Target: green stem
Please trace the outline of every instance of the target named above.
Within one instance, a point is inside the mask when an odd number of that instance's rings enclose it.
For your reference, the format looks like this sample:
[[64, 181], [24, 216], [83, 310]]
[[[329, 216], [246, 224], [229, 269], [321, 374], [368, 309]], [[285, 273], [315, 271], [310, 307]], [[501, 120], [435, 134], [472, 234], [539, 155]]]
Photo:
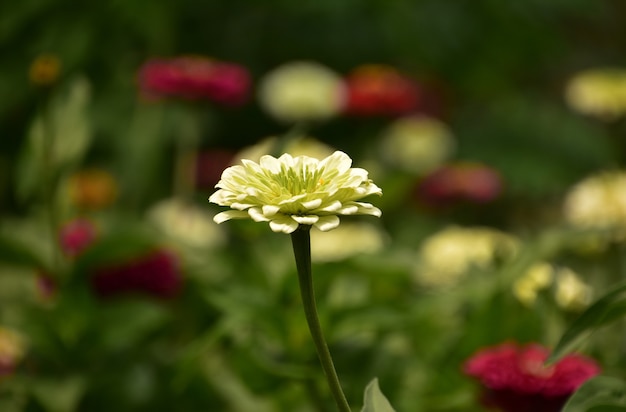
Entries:
[[311, 265], [310, 236], [310, 225], [300, 225], [298, 229], [291, 234], [292, 243], [294, 252], [299, 280], [301, 294], [305, 315], [313, 341], [331, 392], [340, 412], [352, 412], [341, 387], [328, 346], [323, 335], [317, 312], [313, 285]]

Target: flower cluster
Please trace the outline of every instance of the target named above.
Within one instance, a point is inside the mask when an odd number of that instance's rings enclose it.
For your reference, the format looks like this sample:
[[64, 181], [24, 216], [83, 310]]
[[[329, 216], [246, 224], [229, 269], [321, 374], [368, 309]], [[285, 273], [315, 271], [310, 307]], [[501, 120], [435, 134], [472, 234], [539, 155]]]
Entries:
[[293, 157], [289, 154], [284, 154], [278, 158], [268, 155], [261, 157], [259, 164], [247, 159], [242, 160], [242, 165], [231, 166], [223, 172], [221, 181], [215, 186], [220, 189], [210, 196], [209, 201], [233, 209], [219, 213], [214, 218], [215, 222], [220, 223], [235, 218], [250, 218], [258, 222], [268, 222], [274, 232], [292, 233], [301, 225], [313, 225], [323, 231], [334, 229], [341, 223], [337, 215], [355, 215], [362, 214], [380, 216], [382, 212], [371, 204], [357, 201], [371, 194], [381, 195], [382, 191], [368, 177], [368, 173], [365, 169], [351, 167], [352, 161], [349, 156], [337, 150], [330, 156], [322, 160], [306, 156]]
[[240, 105], [246, 101], [250, 86], [250, 79], [247, 70], [236, 64], [212, 60], [204, 57], [193, 57], [188, 56], [169, 59], [155, 59], [147, 62], [139, 69], [138, 80], [141, 91], [147, 98], [166, 98], [170, 97], [191, 100], [205, 99], [217, 103], [232, 106]]
[[93, 288], [97, 295], [103, 298], [110, 298], [130, 294], [141, 294], [164, 299], [175, 297], [181, 289], [182, 281], [177, 258], [169, 252], [164, 250], [157, 250], [146, 255], [124, 262], [96, 269], [91, 279]]
[[595, 116], [604, 120], [612, 120], [620, 117], [626, 114], [626, 70], [614, 68], [598, 68], [596, 69], [590, 69], [579, 73], [570, 80], [566, 90], [566, 101], [573, 109], [583, 114]]
[[536, 344], [522, 346], [512, 343], [506, 343], [481, 350], [468, 359], [464, 366], [464, 372], [479, 381], [483, 387], [482, 401], [486, 406], [493, 407], [505, 412], [558, 412], [573, 392], [587, 380], [600, 373], [600, 367], [592, 360], [577, 354], [568, 355], [553, 365], [543, 365], [549, 354], [549, 350]]
[[417, 190], [419, 198], [427, 204], [438, 206], [463, 201], [481, 204], [491, 202], [499, 196], [503, 186], [500, 174], [492, 168], [483, 164], [466, 162], [456, 162], [439, 168], [424, 178], [419, 184]]
[[393, 116], [404, 115], [417, 110], [420, 102], [420, 92], [416, 83], [393, 68], [385, 65], [365, 65], [357, 68], [349, 74], [346, 80], [348, 95], [345, 111], [349, 114], [365, 116], [379, 115]]

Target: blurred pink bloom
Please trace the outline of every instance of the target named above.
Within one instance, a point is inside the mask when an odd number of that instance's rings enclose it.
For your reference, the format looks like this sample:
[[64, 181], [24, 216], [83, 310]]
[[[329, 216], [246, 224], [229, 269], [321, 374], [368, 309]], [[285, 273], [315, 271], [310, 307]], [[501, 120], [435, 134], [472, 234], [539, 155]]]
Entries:
[[453, 203], [460, 201], [467, 201], [475, 203], [487, 203], [497, 198], [501, 194], [503, 184], [499, 172], [487, 166], [478, 163], [460, 162], [441, 167], [426, 177], [418, 184], [418, 197], [428, 204], [439, 205]]
[[103, 298], [108, 298], [130, 294], [144, 294], [163, 299], [174, 298], [179, 292], [182, 285], [182, 279], [177, 258], [170, 252], [163, 250], [156, 250], [146, 255], [138, 257], [132, 260], [98, 269], [92, 278], [92, 285], [97, 295]]
[[595, 361], [577, 354], [567, 355], [555, 364], [548, 366], [543, 365], [550, 352], [547, 348], [534, 344], [522, 346], [510, 342], [493, 347], [482, 349], [467, 360], [464, 366], [464, 373], [478, 380], [483, 385], [482, 404], [506, 412], [558, 412], [576, 389], [589, 379], [600, 373], [600, 369]]
[[417, 110], [421, 102], [421, 93], [416, 83], [411, 79], [401, 74], [392, 67], [381, 65], [365, 65], [357, 68], [346, 79], [348, 90], [348, 99], [345, 111], [349, 114], [368, 116], [375, 116], [380, 115], [387, 116], [404, 115]]
[[60, 230], [59, 239], [63, 252], [70, 257], [74, 257], [81, 253], [86, 248], [93, 243], [97, 235], [97, 229], [91, 221], [84, 219], [75, 219], [65, 224]]
[[199, 100], [204, 99], [230, 106], [241, 105], [246, 101], [250, 87], [250, 79], [247, 70], [241, 66], [231, 63], [216, 61], [203, 57], [188, 56], [169, 59], [154, 59], [147, 62], [141, 67], [138, 73], [138, 79], [140, 90], [146, 98], [164, 98], [171, 97], [192, 100]]
[[53, 300], [57, 294], [59, 287], [57, 281], [47, 273], [39, 273], [36, 279], [36, 286], [38, 294], [41, 300], [45, 302], [49, 302]]

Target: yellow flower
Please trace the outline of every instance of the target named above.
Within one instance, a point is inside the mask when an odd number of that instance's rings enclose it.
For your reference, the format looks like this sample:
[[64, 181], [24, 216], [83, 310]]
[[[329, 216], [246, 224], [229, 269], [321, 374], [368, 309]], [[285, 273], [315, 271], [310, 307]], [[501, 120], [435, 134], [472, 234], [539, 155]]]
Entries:
[[535, 302], [537, 298], [538, 292], [548, 287], [552, 282], [554, 269], [552, 265], [546, 262], [539, 262], [530, 267], [525, 274], [514, 282], [513, 287], [513, 292], [516, 298], [522, 303], [527, 306], [532, 306]]
[[586, 284], [569, 268], [561, 268], [557, 273], [556, 283], [555, 300], [558, 305], [563, 308], [569, 310], [581, 310], [588, 306], [591, 302], [592, 294], [591, 287]]
[[78, 172], [69, 177], [67, 184], [67, 188], [69, 196], [73, 204], [83, 209], [99, 209], [104, 208], [110, 205], [116, 200], [118, 193], [118, 186], [114, 177], [107, 171], [100, 169], [86, 169]]
[[566, 88], [566, 101], [573, 109], [581, 113], [596, 116], [605, 120], [612, 120], [618, 117], [623, 116], [626, 112], [626, 70], [614, 68], [599, 68], [595, 69], [591, 69], [581, 72], [572, 78]]
[[477, 227], [469, 228], [451, 226], [432, 235], [423, 242], [419, 253], [418, 266], [415, 271], [415, 276], [418, 282], [427, 286], [450, 286], [460, 280], [471, 269], [487, 270], [497, 258], [507, 258], [513, 255], [517, 248], [517, 241], [512, 237], [502, 232], [493, 229]]
[[262, 79], [259, 92], [259, 99], [262, 106], [269, 114], [279, 120], [289, 123], [304, 121], [324, 120], [337, 114], [342, 110], [345, 99], [345, 86], [341, 77], [326, 67], [314, 62], [301, 61], [286, 64], [275, 69]]
[[311, 251], [313, 261], [322, 262], [339, 261], [363, 253], [373, 253], [381, 250], [384, 246], [386, 238], [384, 233], [374, 225], [362, 223], [345, 223], [335, 230], [328, 232], [311, 232]]
[[618, 238], [623, 238], [626, 234], [626, 173], [619, 171], [614, 172], [605, 172], [588, 177], [573, 187], [567, 195], [564, 202], [564, 214], [567, 221], [574, 226], [583, 229], [605, 229], [615, 231]]
[[399, 119], [392, 123], [385, 132], [382, 139], [382, 154], [385, 160], [395, 167], [417, 174], [427, 173], [433, 170], [449, 158], [455, 147], [455, 142], [449, 129], [445, 124], [436, 119], [420, 116], [411, 116]]
[[368, 177], [368, 173], [365, 169], [351, 167], [352, 161], [348, 155], [338, 150], [322, 160], [306, 156], [293, 157], [289, 154], [284, 154], [277, 158], [268, 155], [261, 157], [259, 164], [247, 159], [242, 159], [242, 165], [231, 166], [224, 171], [216, 187], [220, 189], [210, 196], [209, 201], [232, 209], [218, 214], [213, 218], [217, 224], [235, 218], [250, 218], [258, 222], [269, 222], [270, 228], [275, 232], [291, 233], [297, 229], [298, 225], [313, 225], [323, 231], [334, 229], [340, 224], [339, 215], [350, 215], [365, 214], [379, 217], [382, 211], [371, 204], [357, 201], [371, 194], [382, 195], [382, 191]]

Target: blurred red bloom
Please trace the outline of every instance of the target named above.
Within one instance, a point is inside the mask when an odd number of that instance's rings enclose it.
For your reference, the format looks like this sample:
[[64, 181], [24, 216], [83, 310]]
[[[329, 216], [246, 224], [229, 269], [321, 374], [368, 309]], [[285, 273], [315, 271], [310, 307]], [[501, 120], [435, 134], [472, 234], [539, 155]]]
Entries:
[[462, 201], [467, 201], [475, 203], [487, 203], [498, 197], [502, 190], [502, 179], [497, 171], [485, 165], [467, 162], [459, 162], [441, 167], [424, 178], [418, 185], [418, 197], [428, 204], [437, 205], [447, 204]]
[[366, 65], [356, 68], [346, 79], [348, 91], [348, 97], [345, 111], [350, 114], [366, 116], [386, 115], [388, 116], [403, 115], [416, 110], [420, 103], [420, 90], [414, 81], [398, 72], [394, 68], [382, 65]]
[[486, 406], [506, 412], [559, 412], [567, 400], [585, 381], [600, 373], [600, 369], [595, 361], [577, 354], [569, 354], [553, 365], [545, 366], [544, 362], [550, 353], [548, 349], [536, 344], [521, 346], [514, 343], [506, 343], [481, 350], [468, 359], [464, 366], [464, 373], [478, 380], [483, 385], [482, 403]]
[[193, 100], [207, 99], [216, 103], [232, 106], [243, 104], [247, 99], [250, 86], [250, 79], [247, 70], [241, 66], [231, 63], [217, 61], [202, 57], [179, 57], [171, 59], [156, 59], [146, 62], [140, 69], [138, 73], [138, 79], [140, 90], [146, 98], [163, 98], [172, 97]]
[[198, 188], [205, 189], [213, 189], [221, 177], [222, 172], [230, 165], [236, 153], [234, 151], [223, 149], [216, 149], [212, 150], [208, 150], [198, 153], [196, 163], [196, 183]]
[[129, 261], [123, 262], [118, 264], [100, 268], [95, 272], [92, 278], [92, 285], [97, 295], [103, 298], [108, 298], [130, 294], [144, 294], [164, 299], [173, 298], [179, 293], [182, 285], [182, 279], [177, 258], [166, 250], [157, 250]]
[[95, 240], [97, 233], [96, 228], [91, 221], [84, 219], [76, 219], [65, 224], [61, 229], [59, 235], [59, 239], [63, 252], [67, 255], [71, 257], [77, 256]]

